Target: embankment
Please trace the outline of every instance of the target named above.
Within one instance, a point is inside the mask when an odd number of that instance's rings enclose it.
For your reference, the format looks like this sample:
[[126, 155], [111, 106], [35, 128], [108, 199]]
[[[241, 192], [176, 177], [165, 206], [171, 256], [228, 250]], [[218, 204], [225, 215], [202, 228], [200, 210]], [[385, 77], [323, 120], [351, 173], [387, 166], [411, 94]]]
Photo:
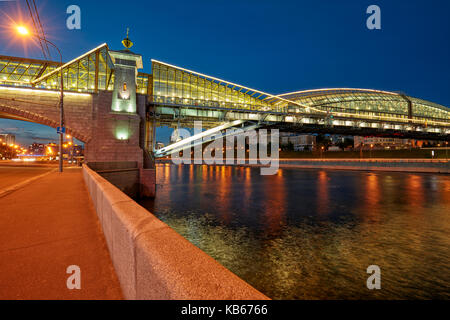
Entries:
[[316, 169], [347, 170], [380, 171], [406, 172], [425, 173], [450, 173], [450, 163], [446, 160], [413, 159], [412, 159], [279, 159], [279, 167], [309, 168]]
[[[450, 163], [448, 160], [414, 159], [279, 159], [279, 167], [284, 168], [324, 169], [333, 170], [349, 170], [372, 171], [412, 172], [415, 173], [437, 173], [450, 174]], [[258, 167], [262, 165], [258, 164], [249, 164], [249, 160], [246, 158], [246, 164], [237, 164], [236, 159], [234, 164], [223, 164], [228, 165], [253, 166]], [[157, 163], [172, 163], [171, 159], [162, 159], [157, 161]], [[259, 163], [259, 160], [254, 160], [254, 163]]]
[[109, 252], [125, 298], [132, 299], [227, 299], [259, 300], [268, 298], [221, 265], [211, 257], [192, 244], [105, 179], [84, 164], [83, 169], [83, 175], [104, 233]]

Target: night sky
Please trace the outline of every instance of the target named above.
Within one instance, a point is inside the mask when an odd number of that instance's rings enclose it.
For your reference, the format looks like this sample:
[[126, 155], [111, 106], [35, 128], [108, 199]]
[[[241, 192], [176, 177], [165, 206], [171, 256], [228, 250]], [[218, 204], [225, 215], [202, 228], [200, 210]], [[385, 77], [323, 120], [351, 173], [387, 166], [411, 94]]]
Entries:
[[[125, 37], [126, 27], [130, 27], [130, 39], [136, 44], [131, 50], [144, 56], [144, 72], [151, 72], [150, 58], [156, 59], [275, 94], [314, 88], [337, 87], [367, 88], [398, 91], [450, 107], [450, 18], [450, 0], [378, 0], [374, 1], [332, 0], [301, 1], [255, 0], [224, 1], [220, 0], [147, 1], [59, 1], [35, 0], [40, 10], [40, 16], [48, 38], [61, 48], [64, 60], [68, 61], [105, 42], [113, 49], [122, 49], [121, 40]], [[26, 47], [9, 29], [13, 20], [27, 20], [28, 14], [25, 0], [0, 2], [0, 54], [42, 59], [42, 53], [37, 45], [28, 43]], [[0, 132], [15, 133], [19, 143], [46, 142], [57, 137], [54, 129], [30, 123], [0, 119]], [[66, 25], [66, 7], [76, 3], [81, 9], [81, 30], [67, 30]], [[381, 30], [368, 30], [366, 26], [366, 8], [374, 3], [381, 8]], [[168, 141], [168, 130], [160, 130], [159, 140]], [[58, 57], [53, 53], [54, 61]]]

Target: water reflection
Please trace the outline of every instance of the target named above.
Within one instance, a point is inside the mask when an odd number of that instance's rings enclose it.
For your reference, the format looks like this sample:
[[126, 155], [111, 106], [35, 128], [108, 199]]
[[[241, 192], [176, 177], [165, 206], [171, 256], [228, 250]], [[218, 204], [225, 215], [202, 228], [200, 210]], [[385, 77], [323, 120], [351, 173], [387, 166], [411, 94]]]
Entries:
[[408, 184], [407, 192], [406, 196], [407, 196], [410, 203], [411, 212], [416, 214], [420, 214], [423, 208], [424, 200], [424, 193], [423, 186], [424, 184], [422, 176], [413, 174], [408, 176], [407, 184]]
[[284, 216], [286, 208], [286, 192], [284, 186], [283, 170], [279, 168], [277, 175], [268, 177], [269, 178], [264, 180], [265, 184], [263, 188], [263, 196], [265, 200], [266, 204], [264, 215], [265, 219], [264, 223], [266, 227], [266, 233], [272, 236], [279, 236], [282, 229], [285, 223], [284, 220]]
[[365, 189], [363, 189], [364, 197], [365, 198], [362, 202], [362, 207], [361, 212], [364, 212], [364, 219], [369, 219], [373, 222], [379, 222], [380, 214], [379, 215], [381, 197], [381, 193], [379, 183], [379, 178], [378, 173], [367, 173], [365, 179]]
[[[447, 269], [450, 262], [450, 218], [450, 177], [445, 175], [423, 174], [383, 173], [283, 169], [275, 176], [260, 176], [259, 170], [246, 167], [157, 165], [158, 188], [156, 201], [142, 202], [151, 211], [185, 237], [256, 288], [274, 299], [358, 299], [450, 298], [450, 274]], [[382, 290], [370, 291], [365, 287], [367, 265], [378, 264], [382, 270]]]
[[317, 203], [317, 213], [320, 215], [325, 215], [329, 206], [328, 181], [327, 171], [321, 170], [319, 171], [318, 172], [318, 180], [317, 184], [318, 186], [317, 191], [317, 195], [316, 199]]

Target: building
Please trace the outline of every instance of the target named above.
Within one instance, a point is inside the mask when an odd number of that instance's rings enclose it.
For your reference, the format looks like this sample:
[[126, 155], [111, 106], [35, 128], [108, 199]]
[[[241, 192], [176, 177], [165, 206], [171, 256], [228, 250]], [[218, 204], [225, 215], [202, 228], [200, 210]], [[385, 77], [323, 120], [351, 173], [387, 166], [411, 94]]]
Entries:
[[338, 146], [333, 145], [333, 146], [328, 147], [327, 151], [335, 152], [340, 151], [342, 151], [342, 149]]
[[45, 146], [45, 155], [51, 158], [56, 158], [59, 154], [59, 149], [58, 151], [59, 146], [57, 144], [53, 143], [50, 143]]
[[76, 157], [83, 156], [84, 154], [83, 150], [83, 146], [81, 145], [75, 144], [73, 147], [73, 156]]
[[15, 145], [16, 143], [15, 135], [11, 134], [0, 134], [0, 140], [8, 145]]
[[284, 132], [280, 133], [280, 145], [283, 146], [287, 146], [290, 144], [292, 145], [294, 150], [296, 151], [313, 150], [316, 146], [316, 136], [314, 135], [300, 135], [293, 133], [282, 133]]
[[45, 146], [44, 144], [34, 143], [33, 144], [29, 146], [28, 150], [29, 154], [34, 155], [45, 155]]
[[408, 148], [412, 146], [412, 145], [409, 139], [390, 138], [378, 137], [368, 137], [354, 136], [354, 148], [356, 149], [360, 148], [385, 149], [399, 149]]

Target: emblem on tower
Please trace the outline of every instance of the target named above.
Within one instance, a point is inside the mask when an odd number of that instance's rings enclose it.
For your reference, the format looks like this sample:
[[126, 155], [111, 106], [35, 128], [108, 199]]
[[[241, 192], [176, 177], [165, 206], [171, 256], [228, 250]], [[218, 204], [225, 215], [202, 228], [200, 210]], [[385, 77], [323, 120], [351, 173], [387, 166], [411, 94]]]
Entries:
[[133, 42], [129, 39], [129, 28], [127, 28], [127, 34], [126, 38], [122, 40], [122, 43], [124, 47], [128, 50], [133, 46]]

